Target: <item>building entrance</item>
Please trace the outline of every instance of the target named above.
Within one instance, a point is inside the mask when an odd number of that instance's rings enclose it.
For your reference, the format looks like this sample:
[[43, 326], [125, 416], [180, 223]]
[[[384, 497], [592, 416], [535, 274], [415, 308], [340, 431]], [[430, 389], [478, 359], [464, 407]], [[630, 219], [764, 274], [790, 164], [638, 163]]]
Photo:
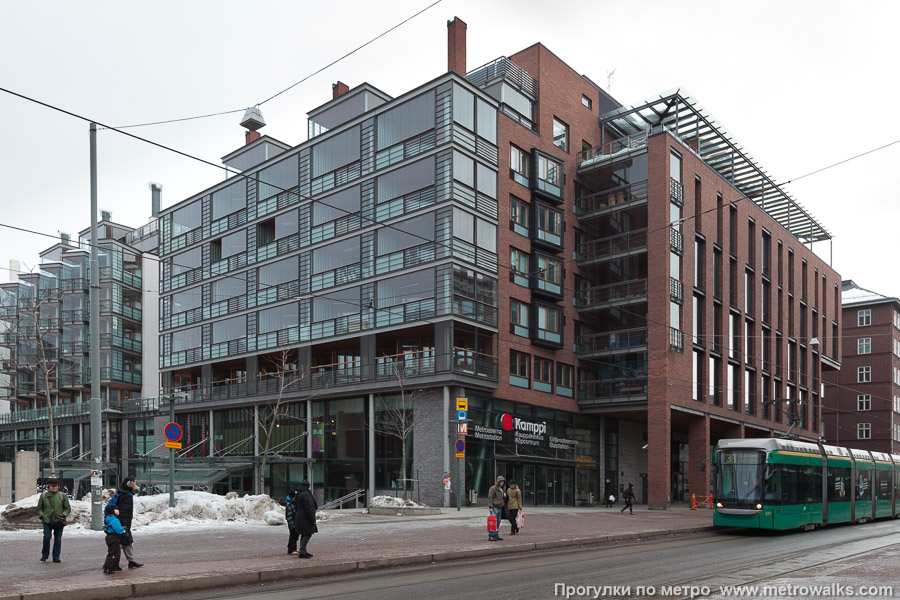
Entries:
[[505, 462], [497, 462], [498, 473], [503, 475], [507, 481], [515, 480], [522, 493], [525, 506], [574, 506], [574, 467], [565, 467]]

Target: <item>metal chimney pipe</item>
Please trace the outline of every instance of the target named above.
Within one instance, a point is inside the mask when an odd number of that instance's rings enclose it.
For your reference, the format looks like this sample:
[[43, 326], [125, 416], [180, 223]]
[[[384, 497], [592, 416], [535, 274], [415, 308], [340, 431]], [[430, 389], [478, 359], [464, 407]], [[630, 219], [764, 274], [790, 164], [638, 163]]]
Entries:
[[151, 197], [151, 217], [158, 218], [161, 207], [161, 195], [162, 185], [150, 181]]

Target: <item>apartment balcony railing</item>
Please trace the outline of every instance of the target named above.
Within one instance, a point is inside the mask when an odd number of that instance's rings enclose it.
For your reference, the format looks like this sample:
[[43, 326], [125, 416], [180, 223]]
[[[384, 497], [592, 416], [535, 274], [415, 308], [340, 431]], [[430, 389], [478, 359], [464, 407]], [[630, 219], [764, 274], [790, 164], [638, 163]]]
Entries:
[[101, 381], [113, 381], [136, 385], [141, 385], [142, 381], [142, 374], [138, 372], [121, 369], [117, 369], [112, 367], [101, 367]]
[[674, 204], [679, 206], [683, 206], [684, 202], [683, 193], [683, 185], [679, 182], [673, 178], [670, 178], [670, 201]]
[[61, 311], [62, 324], [81, 324], [88, 321], [88, 311], [81, 309], [67, 309]]
[[132, 305], [111, 301], [113, 300], [100, 300], [100, 309], [101, 313], [112, 313], [136, 321], [141, 321], [142, 315], [142, 308], [140, 302], [137, 302]]
[[77, 278], [64, 279], [61, 281], [62, 287], [61, 286], [62, 291], [87, 291], [89, 288], [89, 280], [84, 277], [79, 277]]
[[670, 247], [670, 251], [682, 257], [683, 253], [683, 237], [682, 233], [672, 228], [669, 229]]
[[578, 171], [582, 172], [612, 162], [617, 159], [625, 157], [636, 151], [645, 151], [648, 143], [649, 131], [642, 131], [627, 137], [612, 141], [596, 147], [580, 152], [577, 157]]
[[466, 75], [466, 79], [475, 86], [482, 87], [497, 79], [502, 79], [511, 83], [521, 91], [536, 99], [538, 95], [538, 84], [536, 80], [506, 57], [501, 57], [489, 63], [472, 71]]
[[137, 353], [142, 352], [142, 341], [129, 338], [123, 336], [106, 333], [107, 334], [101, 334], [100, 342], [102, 347], [113, 347]]
[[576, 305], [579, 310], [594, 310], [636, 301], [646, 301], [648, 293], [648, 281], [644, 278], [607, 285], [578, 290], [576, 297]]
[[584, 243], [579, 247], [579, 264], [608, 260], [617, 256], [647, 250], [647, 228], [635, 231], [629, 232]]
[[647, 181], [642, 181], [637, 183], [595, 193], [580, 197], [575, 204], [575, 212], [579, 219], [588, 219], [611, 209], [618, 209], [646, 203], [648, 198]]
[[644, 327], [582, 336], [578, 339], [579, 355], [585, 357], [592, 355], [607, 355], [641, 351], [646, 350], [648, 342], [648, 329]]
[[85, 340], [80, 340], [76, 341], [65, 341], [61, 342], [61, 352], [63, 356], [81, 355], [87, 353], [89, 349], [89, 341]]
[[[49, 411], [47, 407], [42, 408], [19, 410], [4, 414], [0, 414], [0, 425], [9, 424], [15, 424], [39, 421], [49, 420]], [[53, 414], [54, 418], [90, 416], [90, 402], [84, 402], [82, 403], [68, 404], [58, 405], [53, 407]], [[111, 402], [107, 400], [101, 402], [101, 410], [105, 412], [112, 411], [121, 411], [121, 404], [117, 402]]]
[[146, 238], [159, 231], [159, 225], [160, 221], [158, 219], [148, 223], [143, 226], [128, 233], [125, 237], [125, 243], [131, 245]]
[[647, 377], [636, 377], [634, 378], [611, 379], [596, 381], [583, 381], [578, 383], [578, 402], [583, 407], [599, 404], [610, 403], [620, 403], [624, 401], [647, 402]]
[[670, 300], [682, 306], [684, 302], [684, 292], [683, 294], [684, 285], [681, 281], [670, 277]]
[[99, 274], [101, 280], [112, 280], [120, 282], [133, 288], [141, 289], [142, 285], [142, 277], [140, 271], [134, 272], [127, 271], [109, 266], [100, 267]]

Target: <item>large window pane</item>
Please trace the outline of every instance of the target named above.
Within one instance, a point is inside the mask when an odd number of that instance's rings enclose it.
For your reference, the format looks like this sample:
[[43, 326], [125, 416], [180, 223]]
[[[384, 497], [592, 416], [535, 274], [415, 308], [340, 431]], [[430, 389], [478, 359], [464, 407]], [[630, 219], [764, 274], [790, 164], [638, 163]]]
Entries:
[[378, 230], [377, 239], [377, 254], [380, 256], [425, 243], [435, 239], [434, 218], [434, 213], [430, 212], [415, 218], [398, 223], [392, 227]]
[[222, 244], [221, 249], [221, 258], [224, 259], [228, 257], [246, 251], [246, 230], [241, 230], [232, 234], [224, 236], [221, 240]]
[[490, 168], [480, 163], [476, 163], [477, 167], [477, 189], [482, 193], [492, 198], [497, 198], [497, 172]]
[[172, 333], [172, 352], [184, 351], [200, 347], [201, 343], [201, 327], [195, 327]]
[[246, 316], [242, 315], [240, 316], [212, 323], [212, 343], [220, 343], [242, 338], [246, 337]]
[[475, 187], [475, 177], [474, 162], [471, 158], [456, 150], [453, 151], [453, 175], [455, 179], [470, 187]]
[[482, 219], [477, 219], [477, 238], [478, 246], [493, 253], [497, 252], [496, 226]]
[[258, 316], [258, 332], [262, 334], [299, 326], [298, 305], [295, 303], [279, 306], [259, 311]]
[[359, 236], [324, 246], [313, 251], [313, 273], [320, 273], [351, 264], [360, 262], [360, 241]]
[[466, 90], [458, 84], [453, 84], [453, 113], [455, 121], [470, 130], [475, 130], [475, 109], [474, 94]]
[[356, 213], [360, 211], [360, 186], [353, 187], [313, 202], [312, 206], [313, 212], [313, 225], [315, 226], [335, 220], [348, 214]]
[[336, 292], [319, 297], [313, 299], [313, 321], [317, 322], [360, 313], [360, 290], [358, 286], [348, 289]]
[[422, 271], [407, 274], [377, 282], [378, 306], [382, 308], [401, 304], [434, 296], [434, 269], [429, 269]]
[[469, 213], [458, 208], [453, 207], [453, 233], [454, 237], [461, 239], [473, 244], [475, 243], [475, 227], [474, 223], [475, 217]]
[[298, 185], [298, 160], [296, 154], [290, 157], [262, 170], [258, 174], [258, 184], [257, 199], [262, 200], [286, 190], [290, 189]]
[[317, 177], [360, 159], [360, 127], [357, 126], [315, 145], [312, 152], [313, 166], [313, 177]]
[[202, 265], [202, 249], [199, 247], [174, 256], [172, 259], [171, 274], [176, 275], [187, 272]]
[[192, 230], [200, 226], [202, 221], [201, 202], [198, 200], [184, 207], [178, 209], [173, 212], [172, 221], [172, 235], [177, 236]]
[[213, 193], [212, 198], [212, 218], [215, 220], [246, 207], [246, 180], [242, 179], [234, 183], [223, 189]]
[[245, 294], [246, 292], [246, 272], [241, 274], [228, 276], [223, 278], [212, 283], [212, 301], [217, 302]]
[[477, 101], [477, 134], [493, 143], [496, 143], [497, 129], [497, 111], [490, 104], [479, 98]]
[[200, 288], [195, 288], [189, 291], [179, 292], [172, 295], [171, 308], [172, 313], [178, 313], [190, 310], [201, 306], [202, 300], [202, 294]]
[[299, 227], [298, 214], [298, 210], [292, 210], [285, 213], [275, 216], [275, 240], [297, 233]]
[[434, 91], [430, 91], [418, 97], [378, 116], [377, 121], [377, 149], [386, 148], [413, 136], [433, 128], [435, 108]]
[[395, 170], [377, 178], [377, 202], [381, 203], [434, 184], [435, 180], [435, 162], [434, 155], [406, 166]]
[[282, 283], [293, 281], [298, 279], [298, 267], [297, 256], [277, 261], [277, 262], [259, 267], [257, 279], [259, 288], [272, 287]]

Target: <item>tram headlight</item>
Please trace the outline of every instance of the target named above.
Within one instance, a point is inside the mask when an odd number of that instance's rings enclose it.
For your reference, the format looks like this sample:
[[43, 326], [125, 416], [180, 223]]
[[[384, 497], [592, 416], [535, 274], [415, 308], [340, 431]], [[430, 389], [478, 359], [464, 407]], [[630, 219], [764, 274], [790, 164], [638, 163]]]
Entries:
[[761, 505], [763, 504], [757, 504], [756, 507], [756, 509], [761, 510], [763, 506]]
[[720, 502], [717, 502], [716, 505], [717, 508], [722, 508], [723, 506], [724, 505]]

